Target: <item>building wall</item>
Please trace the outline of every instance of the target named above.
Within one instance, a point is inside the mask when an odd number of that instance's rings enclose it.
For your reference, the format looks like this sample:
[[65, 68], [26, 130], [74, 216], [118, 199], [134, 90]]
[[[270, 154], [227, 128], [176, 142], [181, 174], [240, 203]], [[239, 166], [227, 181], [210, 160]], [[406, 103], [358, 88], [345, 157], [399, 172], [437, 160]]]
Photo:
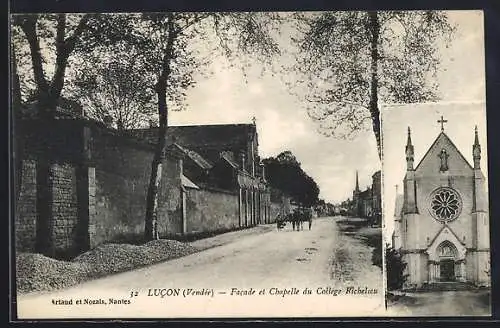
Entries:
[[76, 174], [74, 165], [66, 163], [64, 164], [54, 164], [51, 169], [53, 201], [52, 207], [53, 217], [53, 238], [55, 249], [57, 253], [61, 252], [63, 253], [69, 250], [77, 249], [76, 240], [78, 225], [78, 209], [76, 187]]
[[[37, 192], [36, 169], [40, 156], [48, 157], [50, 173], [51, 234], [46, 237], [52, 239], [57, 250], [75, 249], [79, 251], [128, 236], [142, 237], [144, 230], [146, 196], [149, 183], [154, 147], [146, 142], [120, 134], [97, 123], [84, 120], [70, 120], [61, 119], [43, 123], [37, 120], [26, 121], [17, 129], [16, 142], [18, 149], [19, 176], [21, 181], [16, 206], [16, 250], [34, 251], [36, 243]], [[187, 190], [187, 211], [186, 232], [209, 231], [240, 227], [239, 213], [240, 209], [238, 193], [215, 190], [193, 190]], [[162, 165], [162, 176], [158, 193], [158, 229], [160, 237], [184, 233], [181, 183], [182, 161], [172, 154], [168, 154]], [[271, 203], [268, 194], [263, 195], [261, 203], [257, 193], [253, 202], [248, 191], [247, 195], [246, 221], [248, 226], [258, 223], [259, 215], [263, 224], [264, 207], [271, 223], [284, 205], [280, 202]], [[251, 153], [257, 153], [256, 143]], [[243, 201], [241, 211], [245, 210]], [[240, 225], [244, 225], [244, 217]]]
[[[430, 194], [436, 189], [442, 186], [449, 186], [448, 178], [444, 178], [440, 180], [433, 177], [417, 178], [417, 207], [419, 210], [420, 232], [418, 235], [412, 236], [416, 231], [409, 231], [409, 240], [414, 240], [415, 243], [408, 246], [419, 248], [425, 248], [427, 239], [432, 240], [442, 227], [442, 223], [435, 220], [430, 213]], [[463, 177], [453, 177], [451, 187], [457, 191], [460, 195], [462, 200], [462, 210], [459, 217], [448, 224], [462, 242], [465, 236], [466, 247], [473, 247], [473, 221], [471, 217], [473, 198], [473, 185], [471, 177], [461, 176]]]
[[167, 236], [173, 234], [182, 233], [183, 229], [182, 216], [181, 181], [182, 161], [168, 157], [163, 164], [163, 172], [158, 195], [159, 202], [158, 207], [158, 229], [160, 237]]
[[23, 251], [29, 251], [33, 250], [35, 246], [36, 237], [36, 161], [32, 160], [23, 160], [18, 170], [21, 170], [21, 177], [17, 199], [15, 212], [16, 216], [15, 227], [15, 240], [16, 250]]
[[[140, 144], [129, 138], [111, 133], [104, 129], [92, 129], [93, 139], [92, 158], [95, 168], [96, 208], [95, 233], [91, 238], [93, 246], [125, 235], [140, 235], [144, 232], [146, 199], [151, 171], [151, 167], [154, 151], [152, 147]], [[162, 165], [160, 187], [158, 193], [158, 229], [160, 234], [167, 233], [177, 233], [182, 230], [179, 224], [180, 214], [180, 172], [176, 160], [168, 157]]]
[[[49, 192], [51, 209], [50, 234], [44, 238], [52, 239], [55, 252], [81, 251], [82, 240], [89, 239], [90, 247], [127, 235], [143, 235], [146, 197], [150, 176], [153, 147], [129, 137], [123, 136], [100, 125], [92, 122], [79, 120], [58, 120], [42, 124], [36, 120], [28, 120], [17, 125], [16, 140], [19, 148], [17, 161], [21, 180], [15, 209], [16, 249], [22, 251], [35, 251], [37, 225], [36, 221], [37, 215], [37, 165], [43, 153], [49, 164]], [[182, 231], [180, 195], [180, 169], [179, 162], [176, 158], [167, 157], [163, 164], [163, 172], [158, 193], [158, 226], [160, 234]]]
[[226, 191], [211, 189], [186, 189], [186, 223], [187, 233], [193, 233], [237, 228], [239, 226], [238, 199], [238, 194]]
[[[488, 283], [486, 275], [480, 276], [488, 266], [487, 260], [483, 259], [479, 261], [476, 251], [478, 235], [476, 217], [483, 215], [487, 216], [486, 212], [474, 213], [474, 196], [482, 197], [483, 190], [475, 190], [474, 181], [474, 172], [472, 168], [446, 138], [441, 136], [430, 150], [416, 169], [414, 175], [408, 172], [407, 176], [414, 176], [416, 187], [415, 197], [418, 214], [404, 214], [401, 226], [404, 251], [416, 253], [404, 255], [405, 260], [411, 262], [408, 269], [410, 275], [408, 284], [420, 284], [429, 280], [429, 270], [426, 264], [429, 258], [424, 252], [443, 227], [442, 223], [433, 218], [430, 207], [432, 191], [440, 187], [450, 187], [459, 193], [462, 203], [462, 207], [459, 217], [447, 224], [459, 240], [467, 249], [465, 256], [465, 280], [477, 283]], [[438, 155], [441, 149], [447, 149], [449, 170], [440, 172], [440, 159]], [[450, 235], [447, 239], [454, 244], [457, 249], [463, 246]], [[455, 276], [460, 280], [460, 263], [455, 262]], [[410, 191], [407, 195], [411, 194], [412, 183], [405, 186], [405, 191]], [[487, 230], [487, 224], [483, 224], [480, 233]], [[420, 264], [417, 264], [417, 252], [419, 252]], [[408, 231], [404, 230], [404, 226], [408, 226]], [[487, 248], [483, 253], [488, 255]]]
[[43, 161], [47, 180], [44, 184], [46, 191], [43, 195], [49, 199], [50, 207], [46, 207], [51, 219], [48, 224], [50, 228], [45, 233], [44, 239], [53, 241], [50, 248], [45, 250], [51, 255], [55, 255], [76, 249], [73, 238], [78, 232], [78, 207], [76, 189], [76, 176], [75, 163], [81, 160], [82, 150], [82, 125], [80, 121], [70, 120], [61, 120], [45, 121], [28, 119], [16, 121], [14, 134], [16, 149], [16, 169], [15, 176], [20, 178], [16, 193], [15, 216], [15, 231], [16, 249], [23, 251], [34, 251], [37, 243], [37, 205], [37, 185], [39, 177], [37, 171], [39, 166]]

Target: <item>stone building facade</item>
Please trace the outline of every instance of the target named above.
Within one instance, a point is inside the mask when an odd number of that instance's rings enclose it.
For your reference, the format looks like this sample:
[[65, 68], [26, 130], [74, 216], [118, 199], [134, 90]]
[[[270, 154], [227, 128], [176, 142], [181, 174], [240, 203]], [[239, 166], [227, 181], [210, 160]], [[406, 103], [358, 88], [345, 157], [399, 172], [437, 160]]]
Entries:
[[396, 197], [395, 229], [393, 237], [394, 247], [400, 250], [407, 265], [408, 280], [405, 287], [418, 287], [423, 285], [444, 282], [465, 282], [480, 285], [489, 285], [490, 256], [488, 203], [485, 177], [480, 168], [481, 149], [476, 128], [474, 141], [472, 145], [473, 166], [467, 161], [444, 131], [439, 134], [418, 165], [414, 167], [414, 151], [409, 128], [408, 131], [406, 154], [407, 171], [403, 181], [404, 194]]
[[367, 218], [371, 220], [373, 224], [381, 224], [381, 171], [375, 172], [372, 176], [372, 183], [365, 190], [361, 191], [359, 187], [359, 181], [358, 172], [356, 171], [355, 187], [352, 194], [352, 200], [350, 206], [351, 215], [361, 218]]

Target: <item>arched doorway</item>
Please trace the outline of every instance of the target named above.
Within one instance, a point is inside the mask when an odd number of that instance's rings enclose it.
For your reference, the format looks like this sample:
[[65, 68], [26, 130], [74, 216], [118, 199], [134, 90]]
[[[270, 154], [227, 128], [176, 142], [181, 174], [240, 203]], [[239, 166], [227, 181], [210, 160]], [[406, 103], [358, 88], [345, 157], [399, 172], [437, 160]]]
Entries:
[[440, 281], [456, 281], [459, 274], [459, 272], [456, 272], [455, 264], [458, 256], [458, 251], [454, 244], [449, 241], [444, 241], [439, 245], [437, 249], [437, 253], [439, 260], [439, 265]]

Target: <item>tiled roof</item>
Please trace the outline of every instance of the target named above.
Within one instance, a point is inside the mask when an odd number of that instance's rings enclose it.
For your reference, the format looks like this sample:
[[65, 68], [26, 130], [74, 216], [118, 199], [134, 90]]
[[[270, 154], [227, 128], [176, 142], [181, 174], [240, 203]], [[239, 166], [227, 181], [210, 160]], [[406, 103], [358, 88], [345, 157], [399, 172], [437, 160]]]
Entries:
[[[255, 126], [251, 124], [221, 124], [219, 125], [202, 125], [180, 126], [169, 126], [167, 129], [167, 138], [171, 139], [175, 136], [175, 142], [179, 143], [189, 148], [194, 148], [191, 146], [201, 147], [205, 147], [227, 145], [239, 145], [247, 143], [248, 134], [255, 130]], [[130, 130], [131, 133], [143, 138], [149, 139], [152, 142], [156, 144], [158, 128], [148, 128], [146, 129], [136, 129]]]
[[[210, 161], [214, 162], [220, 158], [220, 152], [226, 150], [240, 150], [247, 151], [246, 147], [249, 135], [255, 132], [255, 126], [252, 124], [217, 124], [213, 125], [168, 126], [167, 130], [167, 136], [168, 140], [175, 142], [189, 149], [193, 150]], [[158, 128], [149, 128], [145, 129], [137, 129], [129, 130], [129, 133], [142, 139], [146, 139], [153, 143], [157, 143], [157, 138]]]

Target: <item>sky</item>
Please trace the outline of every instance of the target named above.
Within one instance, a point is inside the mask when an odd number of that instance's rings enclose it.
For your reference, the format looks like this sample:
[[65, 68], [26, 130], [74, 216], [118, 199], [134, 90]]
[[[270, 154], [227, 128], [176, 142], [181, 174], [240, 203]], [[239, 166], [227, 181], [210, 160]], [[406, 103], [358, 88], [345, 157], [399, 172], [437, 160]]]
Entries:
[[392, 235], [397, 184], [397, 194], [403, 194], [403, 180], [406, 170], [405, 148], [407, 136], [407, 128], [411, 127], [411, 135], [415, 158], [414, 167], [418, 165], [429, 148], [441, 132], [441, 125], [437, 121], [442, 117], [449, 122], [444, 124], [444, 131], [470, 164], [473, 165], [472, 146], [474, 142], [474, 130], [477, 125], [479, 141], [482, 149], [480, 167], [487, 178], [487, 164], [486, 111], [484, 102], [466, 102], [435, 103], [406, 105], [382, 105], [381, 112], [384, 156], [383, 161], [383, 196], [382, 194], [384, 212], [385, 232], [386, 239]]
[[[170, 125], [250, 123], [255, 116], [259, 139], [259, 152], [261, 157], [275, 156], [284, 150], [291, 150], [307, 173], [318, 183], [320, 190], [320, 197], [330, 202], [337, 203], [351, 197], [354, 186], [356, 170], [359, 171], [360, 188], [364, 189], [371, 184], [371, 175], [382, 167], [378, 157], [375, 139], [371, 130], [360, 132], [353, 140], [340, 140], [318, 134], [316, 125], [307, 114], [304, 104], [287, 90], [281, 79], [276, 76], [253, 74], [244, 79], [241, 70], [228, 68], [223, 58], [214, 58], [211, 65], [214, 74], [198, 80], [196, 86], [188, 92], [186, 111], [170, 112]], [[443, 101], [484, 101], [485, 95], [483, 30], [483, 17], [481, 11], [449, 11], [449, 17], [451, 22], [457, 25], [457, 33], [450, 47], [442, 49], [442, 69], [437, 76]], [[430, 132], [436, 126], [429, 125]], [[429, 120], [435, 121], [431, 114]]]

